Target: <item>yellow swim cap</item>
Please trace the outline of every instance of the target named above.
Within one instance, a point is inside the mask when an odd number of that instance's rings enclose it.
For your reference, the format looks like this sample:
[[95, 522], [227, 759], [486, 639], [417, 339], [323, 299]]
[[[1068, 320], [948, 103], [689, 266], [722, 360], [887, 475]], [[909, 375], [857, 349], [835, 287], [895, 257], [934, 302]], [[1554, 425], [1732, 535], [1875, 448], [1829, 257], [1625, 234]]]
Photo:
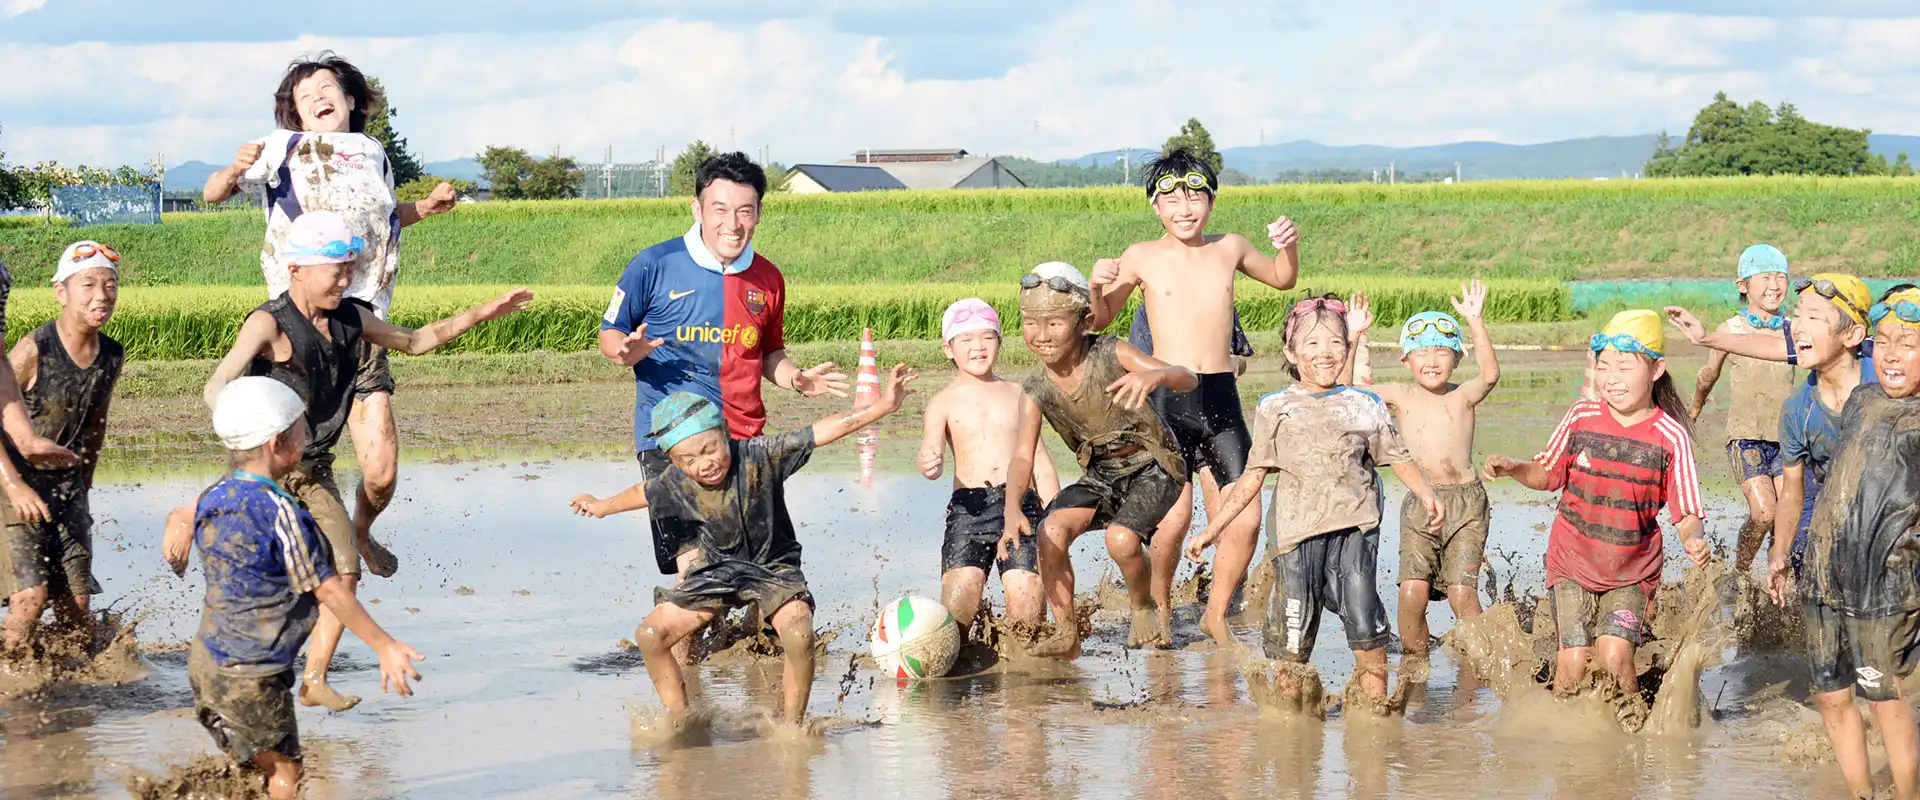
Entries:
[[1643, 309], [1632, 309], [1617, 313], [1603, 329], [1590, 340], [1591, 350], [1596, 353], [1609, 348], [1625, 353], [1643, 353], [1654, 358], [1662, 358], [1664, 354], [1664, 336], [1661, 315], [1655, 311]]
[[1867, 324], [1867, 310], [1872, 306], [1872, 292], [1865, 282], [1855, 276], [1839, 273], [1820, 273], [1795, 281], [1793, 286], [1797, 294], [1811, 287], [1821, 296], [1833, 300], [1835, 305], [1858, 324]]
[[1890, 294], [1872, 309], [1873, 324], [1877, 326], [1884, 322], [1891, 322], [1915, 329], [1920, 329], [1920, 288], [1907, 288]]

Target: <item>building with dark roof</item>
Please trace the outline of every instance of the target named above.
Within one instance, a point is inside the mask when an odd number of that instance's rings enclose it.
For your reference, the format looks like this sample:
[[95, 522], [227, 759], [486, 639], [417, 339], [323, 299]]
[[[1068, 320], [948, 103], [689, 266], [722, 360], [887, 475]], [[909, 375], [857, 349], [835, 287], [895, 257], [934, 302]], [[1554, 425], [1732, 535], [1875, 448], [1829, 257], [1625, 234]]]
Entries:
[[787, 188], [790, 192], [798, 194], [853, 192], [906, 189], [906, 185], [885, 169], [878, 166], [856, 165], [803, 164], [792, 167]]

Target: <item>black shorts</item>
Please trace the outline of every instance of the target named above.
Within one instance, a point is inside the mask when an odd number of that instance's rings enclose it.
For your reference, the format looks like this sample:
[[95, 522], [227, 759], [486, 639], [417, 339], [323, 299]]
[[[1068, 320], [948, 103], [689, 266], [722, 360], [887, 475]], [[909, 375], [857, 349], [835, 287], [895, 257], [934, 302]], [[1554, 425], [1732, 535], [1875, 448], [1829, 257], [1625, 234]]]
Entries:
[[1048, 514], [1065, 509], [1092, 509], [1096, 512], [1087, 530], [1123, 527], [1148, 542], [1161, 520], [1178, 500], [1186, 481], [1170, 475], [1155, 461], [1135, 471], [1118, 477], [1109, 477], [1092, 470], [1087, 471], [1080, 480], [1062, 489], [1047, 508]]
[[1856, 695], [1871, 703], [1899, 699], [1899, 683], [1920, 664], [1920, 611], [1906, 611], [1876, 618], [1856, 618], [1816, 602], [1803, 602], [1803, 626], [1807, 645], [1812, 690], [1817, 693], [1828, 693], [1852, 687]]
[[391, 373], [388, 349], [362, 339], [359, 348], [358, 356], [359, 362], [354, 389], [356, 399], [362, 399], [373, 393], [394, 393], [396, 385]]
[[1149, 396], [1149, 401], [1171, 433], [1191, 472], [1196, 475], [1204, 468], [1210, 468], [1215, 481], [1223, 487], [1238, 480], [1244, 472], [1251, 446], [1251, 436], [1244, 419], [1235, 374], [1226, 372], [1201, 374], [1197, 388], [1190, 392], [1176, 392], [1163, 388], [1154, 390]]
[[729, 559], [696, 567], [675, 587], [654, 589], [655, 604], [671, 604], [689, 610], [708, 610], [722, 616], [734, 609], [756, 603], [767, 620], [790, 601], [803, 601], [811, 612], [815, 605], [800, 567], [782, 564], [763, 565], [741, 559]]
[[245, 765], [262, 752], [273, 751], [297, 760], [302, 756], [294, 708], [294, 671], [290, 668], [272, 674], [256, 676], [236, 676], [219, 671], [202, 645], [196, 642], [190, 647], [188, 673], [194, 696], [195, 717], [214, 739], [217, 747], [237, 762]]
[[1030, 489], [1021, 503], [1034, 535], [1023, 537], [1005, 560], [996, 560], [998, 542], [1004, 534], [1006, 487], [998, 486], [959, 488], [955, 490], [947, 510], [945, 534], [942, 550], [942, 572], [968, 567], [986, 570], [996, 565], [1002, 575], [1011, 570], [1037, 571], [1037, 536], [1044, 515], [1037, 492]]
[[1391, 639], [1389, 621], [1375, 583], [1380, 530], [1376, 527], [1365, 530], [1354, 528], [1318, 535], [1301, 542], [1295, 549], [1274, 558], [1275, 578], [1263, 634], [1263, 646], [1268, 659], [1307, 663], [1314, 648], [1323, 608], [1334, 611], [1341, 619], [1352, 651], [1367, 651], [1385, 647]]
[[[0, 562], [5, 568], [0, 578], [10, 582], [0, 586], [6, 590], [0, 597], [0, 605], [13, 593], [46, 585], [50, 597], [90, 595], [101, 594], [102, 588], [92, 573], [91, 531], [93, 523], [86, 494], [61, 499], [52, 492], [42, 492], [51, 513], [50, 521], [42, 523], [21, 522], [8, 505], [3, 515], [6, 525], [0, 533]], [[0, 495], [0, 505], [5, 505], [4, 495]]]
[[[678, 574], [678, 556], [697, 547], [697, 531], [671, 526], [664, 528], [658, 518], [649, 512], [648, 518], [656, 557], [656, 566], [662, 575]], [[664, 450], [651, 449], [637, 453], [637, 460], [641, 467], [643, 481], [673, 467]]]

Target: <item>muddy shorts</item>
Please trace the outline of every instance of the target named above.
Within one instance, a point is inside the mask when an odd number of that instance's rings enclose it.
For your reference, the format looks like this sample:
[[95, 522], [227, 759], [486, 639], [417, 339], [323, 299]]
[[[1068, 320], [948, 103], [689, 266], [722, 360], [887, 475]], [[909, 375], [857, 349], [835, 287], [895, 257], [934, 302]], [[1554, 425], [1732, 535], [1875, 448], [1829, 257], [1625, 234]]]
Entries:
[[1857, 696], [1871, 703], [1899, 699], [1899, 683], [1920, 665], [1920, 611], [1907, 611], [1874, 618], [1856, 618], [1819, 603], [1807, 600], [1803, 605], [1803, 618], [1808, 654], [1812, 690], [1817, 693], [1840, 691], [1851, 686]]
[[387, 348], [368, 342], [363, 338], [359, 346], [358, 354], [359, 364], [355, 381], [354, 392], [357, 400], [374, 393], [394, 393], [396, 385], [391, 373], [389, 354]]
[[1155, 461], [1124, 476], [1111, 477], [1089, 470], [1076, 482], [1062, 489], [1047, 508], [1048, 513], [1066, 509], [1092, 509], [1096, 512], [1087, 530], [1099, 530], [1115, 527], [1125, 528], [1140, 537], [1143, 542], [1149, 541], [1160, 522], [1178, 500], [1186, 481], [1171, 476]]
[[274, 751], [298, 761], [301, 751], [294, 707], [295, 673], [291, 668], [265, 676], [239, 676], [220, 672], [202, 646], [197, 643], [190, 647], [188, 675], [193, 692], [195, 717], [212, 736], [218, 748], [239, 763], [244, 764], [263, 752]]
[[1244, 418], [1235, 374], [1227, 372], [1200, 374], [1198, 387], [1190, 392], [1176, 392], [1162, 387], [1149, 394], [1149, 401], [1172, 435], [1192, 473], [1196, 476], [1204, 468], [1210, 468], [1215, 481], [1222, 487], [1237, 481], [1244, 472], [1251, 446], [1251, 436]]
[[91, 530], [93, 525], [87, 497], [58, 498], [44, 493], [52, 518], [44, 523], [20, 522], [9, 505], [4, 509], [5, 529], [0, 535], [0, 559], [4, 559], [5, 569], [0, 578], [9, 581], [0, 597], [1, 604], [14, 593], [42, 586], [48, 587], [49, 596], [98, 595], [103, 589], [92, 574]]
[[1473, 482], [1433, 487], [1445, 515], [1442, 533], [1436, 536], [1427, 532], [1428, 513], [1411, 491], [1401, 503], [1400, 581], [1426, 581], [1443, 600], [1445, 587], [1457, 586], [1476, 587], [1489, 531], [1490, 504], [1482, 482]]
[[1591, 592], [1573, 580], [1563, 579], [1552, 587], [1550, 595], [1552, 616], [1557, 628], [1561, 648], [1592, 647], [1599, 636], [1612, 636], [1626, 640], [1636, 648], [1643, 643], [1645, 630], [1644, 617], [1648, 608], [1648, 597], [1639, 585], [1629, 585], [1601, 593]]
[[740, 559], [728, 559], [715, 563], [702, 565], [690, 571], [678, 585], [670, 588], [656, 588], [654, 594], [656, 604], [670, 604], [689, 610], [709, 610], [721, 617], [736, 608], [756, 603], [768, 621], [788, 602], [796, 600], [805, 603], [810, 611], [816, 606], [800, 567], [781, 564], [763, 565]]
[[336, 574], [357, 576], [361, 574], [355, 527], [336, 484], [332, 464], [304, 462], [281, 479], [282, 488], [300, 502], [313, 517], [320, 528], [329, 550]]
[[[662, 575], [674, 575], [679, 573], [678, 557], [686, 552], [697, 549], [697, 530], [690, 526], [663, 525], [656, 515], [649, 513], [648, 518], [654, 546], [657, 568]], [[651, 449], [637, 453], [637, 459], [642, 471], [642, 482], [672, 467], [671, 463], [663, 450]]]
[[1005, 531], [1005, 486], [996, 486], [959, 488], [955, 490], [947, 510], [945, 534], [942, 550], [942, 572], [968, 567], [986, 570], [996, 565], [1001, 575], [1013, 569], [1037, 573], [1037, 536], [1044, 516], [1038, 493], [1030, 489], [1023, 500], [1022, 509], [1035, 535], [1022, 537], [1005, 560], [996, 560], [998, 544]]
[[1354, 528], [1318, 535], [1299, 543], [1295, 549], [1274, 558], [1275, 580], [1268, 602], [1267, 620], [1262, 635], [1266, 657], [1306, 664], [1315, 645], [1323, 608], [1340, 616], [1351, 650], [1364, 651], [1385, 647], [1392, 638], [1387, 613], [1374, 584], [1380, 531], [1376, 528]]
[[1732, 469], [1738, 481], [1743, 482], [1762, 477], [1779, 477], [1783, 474], [1784, 466], [1779, 443], [1772, 441], [1740, 439], [1728, 442], [1727, 449]]

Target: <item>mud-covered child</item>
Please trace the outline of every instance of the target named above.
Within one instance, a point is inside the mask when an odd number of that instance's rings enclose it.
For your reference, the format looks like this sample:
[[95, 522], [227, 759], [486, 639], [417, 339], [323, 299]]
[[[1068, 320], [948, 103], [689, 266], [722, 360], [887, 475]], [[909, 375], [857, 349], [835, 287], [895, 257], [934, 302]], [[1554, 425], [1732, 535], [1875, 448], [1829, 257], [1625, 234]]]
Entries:
[[390, 635], [370, 617], [336, 567], [318, 522], [278, 483], [297, 468], [304, 456], [309, 427], [302, 423], [308, 404], [292, 389], [269, 377], [242, 377], [224, 384], [213, 399], [213, 427], [228, 451], [230, 474], [209, 488], [198, 498], [191, 521], [192, 542], [201, 557], [206, 585], [201, 625], [189, 648], [188, 669], [196, 717], [221, 750], [240, 764], [252, 764], [264, 773], [266, 793], [275, 799], [295, 797], [300, 778], [301, 751], [293, 697], [295, 656], [324, 608], [368, 644], [378, 658], [383, 690], [391, 686], [401, 697], [412, 696], [408, 680], [421, 680], [413, 664], [425, 656]]
[[[347, 591], [356, 591], [362, 566], [360, 545], [368, 540], [366, 532], [355, 528], [334, 479], [334, 447], [346, 427], [353, 403], [363, 341], [411, 355], [428, 353], [477, 325], [523, 309], [532, 297], [524, 288], [416, 330], [398, 327], [380, 318], [366, 302], [344, 296], [354, 276], [354, 261], [366, 242], [340, 216], [328, 211], [309, 211], [293, 222], [280, 256], [292, 272], [291, 288], [248, 314], [233, 345], [208, 380], [204, 395], [210, 406], [227, 383], [243, 375], [269, 376], [293, 388], [305, 400], [307, 435], [302, 460], [278, 480], [312, 514], [326, 540], [335, 571]], [[308, 653], [299, 693], [300, 702], [342, 712], [357, 703], [359, 698], [338, 693], [327, 683], [329, 665], [344, 630], [343, 623], [323, 607]], [[170, 520], [164, 553], [177, 571], [185, 568], [179, 511]]]
[[1276, 570], [1263, 637], [1264, 653], [1273, 660], [1307, 664], [1315, 644], [1323, 609], [1333, 610], [1340, 618], [1356, 660], [1356, 676], [1365, 694], [1382, 701], [1387, 697], [1386, 648], [1391, 638], [1388, 616], [1375, 584], [1382, 501], [1378, 467], [1391, 467], [1426, 514], [1428, 536], [1438, 535], [1447, 520], [1430, 484], [1403, 441], [1383, 400], [1373, 393], [1341, 384], [1352, 357], [1346, 303], [1330, 295], [1298, 302], [1283, 325], [1283, 346], [1294, 385], [1263, 397], [1257, 406], [1252, 449], [1245, 474], [1228, 491], [1221, 516], [1210, 518], [1207, 529], [1187, 544], [1187, 557], [1198, 560], [1202, 551], [1226, 533], [1226, 521], [1247, 508], [1258, 508], [1260, 492], [1269, 474], [1276, 479], [1268, 520], [1268, 552]]
[[[1879, 383], [1856, 386], [1840, 414], [1839, 447], [1813, 512], [1805, 569], [1815, 609], [1828, 612], [1821, 618], [1808, 617], [1808, 625], [1819, 629], [1821, 642], [1809, 649], [1816, 673], [1828, 673], [1836, 682], [1850, 677], [1854, 694], [1866, 700], [1883, 737], [1896, 797], [1912, 798], [1920, 793], [1920, 738], [1911, 701], [1901, 685], [1920, 662], [1920, 524], [1920, 395], [1920, 289], [1905, 283], [1895, 287], [1868, 311], [1875, 339], [1874, 366]], [[1870, 792], [1865, 733], [1850, 703], [1834, 701], [1852, 719], [1837, 727], [1829, 716], [1828, 732], [1851, 789], [1860, 796]]]
[[[1499, 382], [1499, 365], [1482, 317], [1487, 289], [1479, 280], [1461, 286], [1461, 296], [1452, 300], [1453, 308], [1467, 323], [1443, 312], [1422, 312], [1409, 318], [1398, 331], [1402, 361], [1412, 373], [1413, 383], [1374, 383], [1370, 389], [1387, 404], [1416, 462], [1431, 483], [1444, 511], [1445, 524], [1438, 534], [1432, 534], [1424, 505], [1410, 492], [1401, 505], [1399, 622], [1403, 653], [1403, 671], [1416, 678], [1423, 672], [1418, 665], [1429, 657], [1429, 640], [1426, 612], [1429, 600], [1447, 599], [1456, 617], [1464, 620], [1482, 613], [1476, 586], [1489, 531], [1490, 503], [1473, 461], [1477, 409]], [[1457, 384], [1451, 379], [1464, 356], [1463, 334], [1471, 333], [1478, 374]], [[1368, 352], [1364, 327], [1357, 332], [1355, 384], [1366, 385]]]
[[[1024, 537], [1005, 559], [997, 558], [997, 545], [1005, 530], [1007, 471], [1017, 439], [1019, 412], [1025, 394], [1021, 383], [1003, 380], [994, 372], [1002, 344], [1001, 321], [996, 311], [982, 299], [968, 298], [953, 303], [942, 315], [943, 352], [957, 366], [953, 382], [930, 398], [924, 413], [919, 465], [923, 477], [935, 481], [943, 475], [946, 449], [953, 450], [953, 493], [947, 510], [941, 555], [942, 601], [964, 632], [969, 631], [981, 607], [989, 570], [997, 567], [1005, 596], [1007, 619], [1031, 627], [1042, 621], [1045, 609], [1035, 540]], [[1034, 484], [1018, 502], [1030, 525], [1039, 527], [1045, 505], [1059, 493], [1059, 478], [1043, 444], [1033, 448]]]
[[[1149, 399], [1166, 424], [1203, 495], [1209, 519], [1220, 509], [1223, 488], [1240, 479], [1251, 445], [1236, 380], [1236, 361], [1231, 348], [1236, 280], [1241, 274], [1279, 290], [1292, 289], [1298, 273], [1298, 230], [1284, 215], [1268, 225], [1264, 234], [1276, 253], [1269, 257], [1241, 234], [1206, 232], [1218, 196], [1218, 178], [1212, 161], [1187, 148], [1175, 148], [1146, 166], [1146, 194], [1164, 232], [1160, 238], [1128, 246], [1119, 259], [1097, 262], [1091, 282], [1095, 291], [1094, 330], [1102, 330], [1124, 310], [1127, 299], [1138, 286], [1153, 335], [1152, 356], [1197, 374], [1198, 389], [1185, 392], [1158, 389]], [[1252, 560], [1259, 529], [1258, 509], [1235, 520], [1215, 555], [1212, 588], [1201, 626], [1217, 643], [1231, 641], [1226, 619]], [[1183, 480], [1182, 495], [1154, 537], [1153, 591], [1157, 602], [1166, 603], [1191, 519], [1192, 480]]]
[[[1562, 493], [1544, 559], [1559, 647], [1553, 687], [1560, 693], [1574, 692], [1584, 678], [1592, 655], [1612, 674], [1623, 697], [1638, 698], [1634, 651], [1644, 642], [1649, 601], [1659, 585], [1664, 559], [1660, 512], [1665, 507], [1695, 565], [1704, 565], [1711, 551], [1702, 534], [1704, 516], [1686, 410], [1666, 369], [1661, 317], [1651, 310], [1620, 311], [1590, 342], [1594, 388], [1601, 399], [1576, 402], [1558, 425], [1546, 449], [1529, 461], [1489, 455], [1482, 473], [1487, 481], [1507, 476], [1532, 489]], [[1621, 705], [1622, 724], [1635, 730], [1644, 720], [1645, 704]]]
[[[1727, 419], [1726, 448], [1732, 468], [1749, 506], [1749, 515], [1737, 538], [1735, 569], [1747, 570], [1775, 524], [1784, 471], [1779, 437], [1783, 405], [1796, 388], [1794, 366], [1712, 350], [1698, 373], [1692, 408], [1692, 419], [1696, 422], [1724, 370], [1733, 395]], [[1789, 264], [1784, 254], [1772, 245], [1756, 244], [1747, 248], [1739, 258], [1737, 288], [1743, 308], [1718, 327], [1719, 334], [1764, 336], [1784, 344], [1791, 337], [1791, 328], [1781, 312], [1789, 291]]]
[[1070, 555], [1071, 543], [1089, 530], [1104, 529], [1108, 552], [1120, 568], [1132, 606], [1129, 647], [1169, 645], [1171, 610], [1168, 596], [1151, 592], [1149, 545], [1160, 522], [1180, 497], [1188, 478], [1187, 466], [1161, 417], [1146, 402], [1152, 390], [1191, 391], [1199, 384], [1191, 370], [1162, 362], [1113, 337], [1093, 334], [1089, 283], [1075, 267], [1059, 262], [1048, 262], [1022, 277], [1019, 297], [1024, 341], [1043, 364], [1024, 380], [1018, 432], [1007, 473], [1005, 529], [998, 552], [1004, 559], [1034, 532], [1020, 504], [1033, 480], [1043, 418], [1055, 430], [1083, 468], [1082, 478], [1061, 490], [1047, 507], [1038, 542], [1042, 581], [1056, 624], [1054, 634], [1028, 648], [1033, 655], [1071, 660], [1081, 653], [1074, 602], [1075, 577]]
[[690, 530], [701, 554], [677, 586], [655, 589], [656, 606], [637, 628], [634, 637], [665, 710], [677, 717], [689, 708], [682, 668], [671, 652], [674, 646], [731, 610], [752, 604], [771, 613], [767, 620], [783, 651], [784, 702], [779, 718], [783, 724], [798, 726], [804, 719], [814, 675], [814, 601], [802, 570], [801, 550], [785, 498], [785, 483], [808, 463], [814, 451], [852, 434], [899, 409], [917, 375], [903, 365], [893, 367], [871, 407], [820, 420], [808, 428], [739, 440], [728, 437], [719, 405], [689, 392], [672, 393], [652, 410], [650, 434], [667, 456], [673, 468], [647, 473], [644, 482], [606, 499], [580, 494], [570, 503], [577, 514], [597, 517], [645, 508], [669, 530]]
[[58, 317], [34, 330], [13, 347], [8, 359], [21, 387], [23, 402], [36, 434], [81, 456], [80, 464], [62, 468], [37, 468], [7, 440], [7, 458], [0, 461], [11, 509], [0, 553], [7, 563], [6, 578], [11, 580], [4, 634], [5, 650], [24, 642], [50, 602], [65, 625], [85, 625], [92, 595], [102, 590], [92, 573], [93, 545], [89, 495], [104, 439], [111, 396], [124, 362], [124, 348], [100, 329], [111, 317], [117, 301], [118, 253], [98, 242], [82, 241], [66, 247], [52, 277], [55, 297], [61, 309]]

